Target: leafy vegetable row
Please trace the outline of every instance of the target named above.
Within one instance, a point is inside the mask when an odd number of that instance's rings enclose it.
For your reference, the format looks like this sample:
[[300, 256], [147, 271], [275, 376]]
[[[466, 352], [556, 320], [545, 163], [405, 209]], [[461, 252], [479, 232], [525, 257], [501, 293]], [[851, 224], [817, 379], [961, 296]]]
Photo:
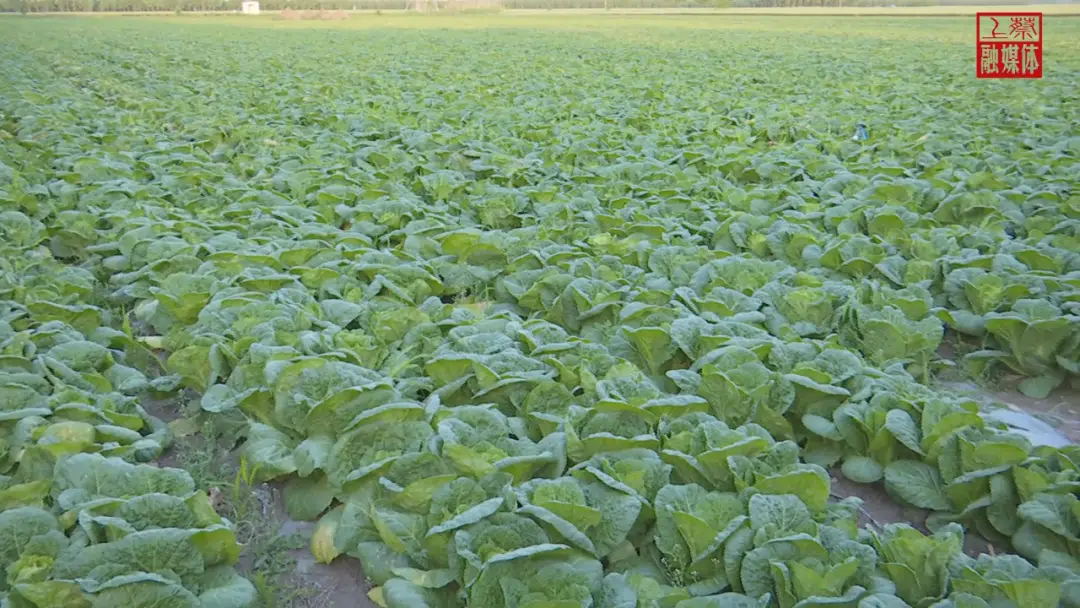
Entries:
[[[617, 313], [625, 359], [613, 357], [609, 349], [571, 338], [567, 325], [604, 322], [593, 303], [576, 304], [586, 282], [572, 278], [548, 306], [548, 319], [523, 320], [508, 309], [495, 313], [445, 304], [434, 297], [414, 307], [382, 301], [311, 300], [302, 290], [279, 289], [280, 298], [230, 292], [209, 301], [204, 310], [231, 310], [231, 326], [293, 345], [268, 350], [228, 330], [199, 345], [204, 319], [179, 334], [196, 343], [175, 351], [170, 363], [196, 386], [210, 385], [201, 402], [205, 411], [254, 419], [244, 449], [268, 477], [297, 472], [303, 477], [287, 486], [298, 498], [287, 500], [296, 516], [316, 515], [338, 499], [344, 504], [330, 514], [318, 548], [327, 559], [345, 550], [360, 556], [375, 582], [390, 582], [393, 572], [378, 574], [388, 552], [405, 554], [401, 568], [440, 570], [438, 589], [452, 582], [471, 589], [470, 582], [452, 574], [449, 532], [503, 510], [525, 513], [556, 531], [563, 543], [602, 558], [629, 539], [632, 555], [647, 562], [648, 534], [660, 534], [661, 516], [632, 504], [633, 495], [649, 508], [656, 496], [642, 495], [641, 480], [653, 477], [657, 485], [673, 480], [703, 491], [720, 491], [739, 502], [756, 493], [797, 497], [806, 509], [825, 510], [830, 489], [825, 467], [843, 459], [846, 475], [863, 482], [877, 481], [888, 470], [887, 487], [916, 506], [948, 510], [964, 511], [971, 501], [950, 487], [946, 495], [937, 469], [917, 461], [926, 453], [921, 436], [945, 440], [955, 452], [979, 440], [983, 459], [1003, 472], [1018, 464], [1060, 466], [1053, 450], [1028, 461], [1031, 446], [1021, 437], [987, 427], [973, 403], [939, 396], [915, 381], [893, 357], [884, 371], [865, 366], [859, 355], [838, 345], [841, 338], [784, 342], [771, 333], [791, 335], [772, 308], [760, 313], [748, 297], [728, 287], [713, 286], [707, 299], [687, 287], [670, 307], [632, 301]], [[914, 346], [925, 362], [941, 334], [920, 290], [899, 291], [880, 286], [849, 291], [831, 323], [859, 322], [858, 315], [873, 316], [872, 304], [893, 297], [898, 321], [926, 326], [930, 346]], [[568, 458], [573, 479], [583, 476], [603, 491], [621, 490], [629, 513], [612, 533], [600, 516], [620, 508], [589, 502], [582, 488], [556, 506], [539, 508], [527, 489], [507, 496], [506, 483], [528, 488], [533, 477], [563, 479]], [[703, 547], [691, 547], [680, 558], [662, 551], [652, 556], [664, 580], [698, 595], [742, 587], [742, 579], [702, 571]], [[339, 345], [365, 333], [399, 351], [387, 359], [396, 367], [377, 373], [359, 365], [365, 355]], [[586, 466], [596, 458], [611, 458], [624, 465], [641, 458], [655, 466], [631, 466], [636, 484], [620, 479], [617, 466]], [[468, 503], [451, 508], [436, 503], [435, 494], [447, 488], [470, 495]], [[727, 519], [697, 531], [722, 546]], [[377, 510], [400, 497], [415, 505], [416, 514]], [[423, 353], [425, 377], [418, 378], [401, 352]], [[159, 324], [164, 299], [140, 308], [143, 318]], [[248, 313], [261, 309], [267, 325], [236, 325]], [[1028, 547], [1032, 559], [1068, 556], [1069, 548], [1056, 552]], [[392, 472], [400, 461], [425, 472], [399, 478]], [[1015, 502], [996, 505], [1014, 521], [1010, 535], [1019, 527]], [[686, 302], [700, 309], [722, 304], [726, 314], [694, 314]], [[992, 497], [975, 482], [969, 490], [985, 507]], [[854, 345], [870, 344], [866, 331], [845, 332]], [[223, 317], [207, 314], [205, 330], [216, 334]], [[926, 597], [905, 589], [900, 596], [915, 605]], [[796, 440], [804, 443], [806, 464], [800, 464]], [[633, 528], [645, 530], [645, 537], [630, 541]], [[859, 586], [852, 601], [864, 599], [867, 587]], [[230, 346], [247, 344], [249, 352], [241, 355]], [[974, 524], [975, 509], [961, 514]], [[754, 596], [776, 591], [756, 587]], [[661, 342], [657, 349], [639, 335]], [[1032, 522], [1025, 533], [1044, 529]], [[1073, 577], [1058, 571], [1056, 582]], [[675, 359], [693, 363], [686, 370]]]
[[206, 493], [197, 490], [187, 471], [142, 464], [160, 456], [169, 439], [168, 427], [141, 407], [138, 396], [152, 390], [171, 392], [178, 384], [166, 377], [149, 381], [141, 371], [126, 364], [145, 352], [130, 334], [107, 325], [110, 313], [87, 303], [99, 288], [91, 275], [56, 263], [48, 253], [5, 247], [0, 327], [0, 472], [0, 568], [5, 573], [0, 588], [5, 605], [17, 608], [135, 606], [151, 605], [244, 607], [256, 604], [255, 588], [232, 569], [241, 551], [231, 523], [216, 513]]

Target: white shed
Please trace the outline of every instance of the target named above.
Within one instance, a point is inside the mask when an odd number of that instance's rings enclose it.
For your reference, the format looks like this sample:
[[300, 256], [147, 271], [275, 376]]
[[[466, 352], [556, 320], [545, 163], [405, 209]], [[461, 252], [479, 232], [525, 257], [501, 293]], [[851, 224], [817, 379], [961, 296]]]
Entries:
[[256, 0], [243, 0], [241, 6], [241, 11], [243, 14], [258, 15], [260, 12], [260, 3]]

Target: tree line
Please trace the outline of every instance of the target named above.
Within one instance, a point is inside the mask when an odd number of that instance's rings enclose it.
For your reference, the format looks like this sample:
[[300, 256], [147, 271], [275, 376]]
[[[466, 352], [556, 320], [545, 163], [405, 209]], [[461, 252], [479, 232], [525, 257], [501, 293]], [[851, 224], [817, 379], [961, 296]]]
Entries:
[[[502, 0], [501, 7], [509, 9], [552, 9], [693, 8], [763, 7], [814, 7], [905, 6], [972, 3], [993, 4], [1014, 0]], [[40, 13], [45, 12], [129, 12], [240, 11], [241, 0], [0, 0], [0, 12]], [[323, 10], [400, 10], [415, 9], [418, 1], [430, 9], [434, 0], [259, 0], [263, 11], [290, 9], [300, 11]], [[436, 0], [441, 10], [454, 10], [455, 0]]]

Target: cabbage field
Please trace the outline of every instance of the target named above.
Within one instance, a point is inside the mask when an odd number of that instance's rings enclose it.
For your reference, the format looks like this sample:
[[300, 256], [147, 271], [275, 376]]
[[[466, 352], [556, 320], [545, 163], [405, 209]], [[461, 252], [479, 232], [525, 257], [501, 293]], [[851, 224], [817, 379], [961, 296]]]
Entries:
[[[344, 23], [309, 24], [262, 18], [1, 18], [0, 48], [0, 606], [7, 608], [245, 608], [268, 604], [237, 527], [190, 472], [161, 460], [195, 438], [232, 451], [246, 480], [279, 488], [289, 518], [315, 523], [309, 548], [318, 562], [352, 563], [370, 582], [348, 604], [399, 608], [1080, 608], [1080, 448], [1045, 446], [981, 413], [979, 400], [944, 387], [944, 379], [997, 383], [1036, 399], [1074, 394], [1080, 369], [1080, 20], [1048, 19], [1043, 80], [979, 81], [974, 78], [974, 19], [450, 16], [438, 18], [359, 15]], [[926, 526], [876, 522], [833, 485], [840, 478], [878, 488], [925, 519]], [[980, 538], [986, 554], [965, 549], [965, 538]]]

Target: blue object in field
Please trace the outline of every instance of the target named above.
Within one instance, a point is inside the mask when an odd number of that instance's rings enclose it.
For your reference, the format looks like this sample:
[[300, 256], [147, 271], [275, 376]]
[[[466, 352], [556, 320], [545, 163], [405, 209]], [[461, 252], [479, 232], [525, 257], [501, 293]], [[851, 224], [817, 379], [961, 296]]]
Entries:
[[856, 131], [852, 139], [855, 141], [863, 141], [867, 140], [869, 136], [865, 124], [859, 123], [856, 128]]

